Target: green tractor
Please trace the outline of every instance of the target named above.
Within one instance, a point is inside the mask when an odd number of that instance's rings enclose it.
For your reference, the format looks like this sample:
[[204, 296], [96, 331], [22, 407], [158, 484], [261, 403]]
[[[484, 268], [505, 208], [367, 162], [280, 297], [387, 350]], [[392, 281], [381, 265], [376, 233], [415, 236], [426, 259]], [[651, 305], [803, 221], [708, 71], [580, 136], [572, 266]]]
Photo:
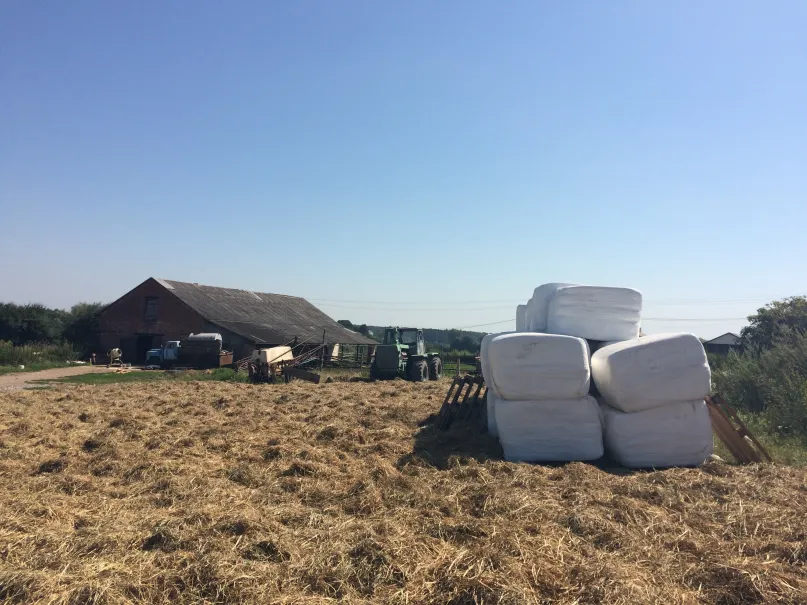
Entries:
[[370, 370], [370, 376], [374, 379], [392, 379], [400, 377], [417, 382], [428, 380], [438, 380], [442, 375], [442, 361], [438, 353], [426, 353], [424, 337], [422, 329], [393, 327], [386, 329], [383, 344], [376, 346], [376, 351]]

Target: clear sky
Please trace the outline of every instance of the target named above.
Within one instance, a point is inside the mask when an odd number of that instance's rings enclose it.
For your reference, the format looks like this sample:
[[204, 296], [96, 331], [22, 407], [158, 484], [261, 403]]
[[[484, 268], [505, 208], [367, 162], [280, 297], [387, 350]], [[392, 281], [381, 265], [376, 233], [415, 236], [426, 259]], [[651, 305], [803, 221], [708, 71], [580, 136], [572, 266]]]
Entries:
[[[742, 318], [769, 300], [807, 291], [807, 1], [543, 1], [241, 1], [35, 2], [8, 0], [0, 3], [0, 300], [66, 306], [81, 300], [112, 301], [149, 276], [308, 297], [336, 319], [459, 328], [515, 318], [514, 306], [542, 282], [558, 281], [635, 287], [645, 293], [645, 331], [687, 330], [709, 337], [742, 327]], [[509, 329], [511, 322], [480, 329]]]

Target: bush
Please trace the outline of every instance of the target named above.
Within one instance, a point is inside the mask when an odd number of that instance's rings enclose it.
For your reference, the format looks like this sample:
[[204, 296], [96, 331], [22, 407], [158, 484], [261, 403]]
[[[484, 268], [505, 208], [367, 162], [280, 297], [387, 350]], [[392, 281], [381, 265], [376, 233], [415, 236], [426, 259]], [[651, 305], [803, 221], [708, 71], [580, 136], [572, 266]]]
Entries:
[[76, 353], [71, 345], [67, 343], [55, 344], [31, 344], [20, 346], [15, 346], [9, 341], [0, 341], [0, 366], [5, 365], [14, 366], [23, 364], [32, 365], [46, 363], [63, 363], [69, 360], [76, 359]]
[[807, 336], [791, 337], [756, 355], [731, 353], [713, 372], [713, 380], [716, 390], [722, 393], [731, 405], [742, 411], [761, 414], [772, 431], [784, 436], [795, 436], [807, 442]]
[[98, 347], [99, 315], [104, 306], [100, 303], [78, 303], [69, 310], [51, 309], [39, 304], [18, 305], [11, 303], [0, 303], [0, 341], [7, 341], [17, 347], [32, 344], [37, 352], [46, 344], [61, 347], [60, 343], [66, 341], [74, 344], [75, 348], [85, 357]]

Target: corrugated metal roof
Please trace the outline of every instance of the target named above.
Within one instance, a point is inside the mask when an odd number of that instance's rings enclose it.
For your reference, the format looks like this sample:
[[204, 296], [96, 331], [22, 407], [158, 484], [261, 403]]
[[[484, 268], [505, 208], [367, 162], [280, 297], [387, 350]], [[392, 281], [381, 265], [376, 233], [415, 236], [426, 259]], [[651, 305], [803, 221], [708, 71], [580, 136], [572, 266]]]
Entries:
[[297, 338], [301, 341], [309, 338], [314, 342], [321, 342], [325, 331], [325, 341], [332, 343], [357, 344], [377, 344], [372, 340], [342, 326], [305, 299], [297, 297], [276, 294], [260, 293], [245, 290], [215, 287], [163, 279], [155, 280], [210, 322], [256, 343], [271, 344], [282, 344]]
[[733, 333], [729, 332], [715, 338], [705, 342], [708, 344], [721, 345], [740, 346], [742, 342], [741, 338], [737, 335]]

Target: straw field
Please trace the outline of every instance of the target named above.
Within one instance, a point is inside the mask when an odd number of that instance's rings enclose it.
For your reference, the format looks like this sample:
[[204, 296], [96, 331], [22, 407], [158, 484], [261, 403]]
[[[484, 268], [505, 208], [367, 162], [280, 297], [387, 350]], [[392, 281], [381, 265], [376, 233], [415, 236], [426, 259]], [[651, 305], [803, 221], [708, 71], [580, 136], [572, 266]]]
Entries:
[[500, 604], [559, 603], [807, 603], [807, 471], [774, 465], [744, 468], [712, 463], [703, 468], [631, 473], [578, 463], [555, 467], [504, 463], [497, 443], [470, 427], [457, 426], [445, 435], [417, 424], [439, 408], [447, 383], [347, 383], [256, 386], [210, 382], [166, 382], [88, 386], [0, 394], [0, 601], [14, 603], [88, 604], [281, 603]]

